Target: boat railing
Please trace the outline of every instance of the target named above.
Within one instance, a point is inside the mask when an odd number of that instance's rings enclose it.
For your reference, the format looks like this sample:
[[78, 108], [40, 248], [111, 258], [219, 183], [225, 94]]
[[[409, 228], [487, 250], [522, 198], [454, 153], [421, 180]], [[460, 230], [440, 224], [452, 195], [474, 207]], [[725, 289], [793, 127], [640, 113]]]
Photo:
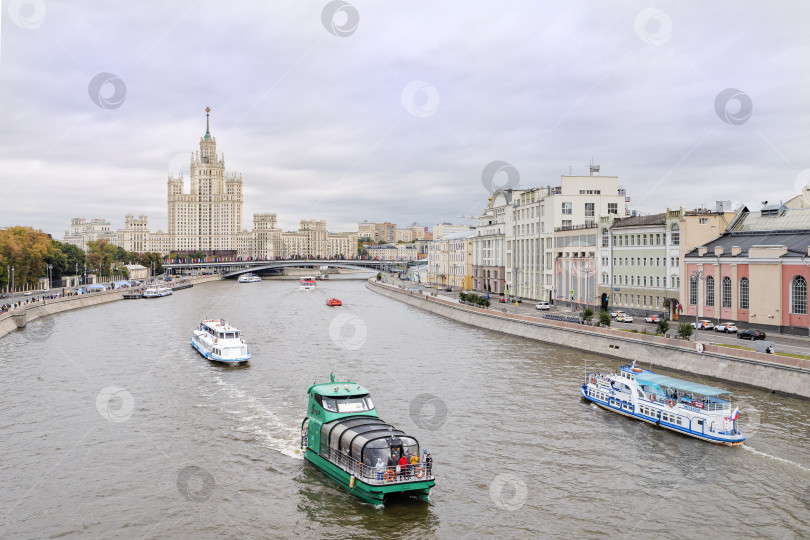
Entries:
[[405, 465], [404, 470], [397, 471], [398, 466], [386, 466], [383, 470], [379, 470], [374, 466], [370, 466], [346, 454], [330, 448], [329, 453], [329, 461], [338, 466], [346, 472], [368, 484], [381, 485], [433, 479], [433, 463], [427, 464], [420, 458], [418, 463]]
[[[678, 396], [677, 402], [686, 405], [702, 409], [707, 412], [715, 412], [719, 411], [730, 410], [730, 402], [706, 402], [701, 400], [697, 400], [682, 396]], [[676, 401], [674, 397], [657, 394], [652, 394], [654, 401], [663, 404], [668, 404], [669, 401]], [[694, 405], [696, 401], [701, 405]]]

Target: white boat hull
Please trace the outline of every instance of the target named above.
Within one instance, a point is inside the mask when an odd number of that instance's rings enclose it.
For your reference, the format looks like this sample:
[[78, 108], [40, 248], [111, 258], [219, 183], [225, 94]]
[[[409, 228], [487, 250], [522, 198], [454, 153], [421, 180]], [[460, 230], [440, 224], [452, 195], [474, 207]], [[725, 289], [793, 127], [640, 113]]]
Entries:
[[[215, 342], [203, 331], [195, 330], [190, 342], [191, 344], [202, 356], [211, 361], [232, 365], [247, 362], [253, 356], [248, 352], [246, 347], [241, 343], [230, 346], [225, 344], [215, 347]], [[220, 350], [221, 354], [217, 354], [216, 350]]]

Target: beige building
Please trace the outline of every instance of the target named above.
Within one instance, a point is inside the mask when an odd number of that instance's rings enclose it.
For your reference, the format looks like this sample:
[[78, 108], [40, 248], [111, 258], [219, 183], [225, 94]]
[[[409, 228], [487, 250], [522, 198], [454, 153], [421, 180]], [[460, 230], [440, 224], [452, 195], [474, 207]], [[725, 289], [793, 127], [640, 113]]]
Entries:
[[124, 266], [127, 270], [129, 275], [129, 279], [136, 280], [143, 280], [149, 278], [149, 269], [141, 265], [137, 264], [129, 264]]
[[557, 228], [554, 235], [554, 259], [557, 289], [555, 300], [564, 305], [590, 306], [595, 309], [599, 300], [596, 293], [597, 271], [597, 225], [589, 226], [565, 228]]
[[84, 218], [73, 218], [71, 221], [70, 229], [65, 231], [63, 242], [76, 246], [85, 251], [88, 251], [88, 242], [93, 241], [97, 241], [103, 238], [110, 242], [117, 243], [118, 236], [111, 228], [110, 221], [103, 219], [93, 219], [89, 221]]
[[476, 231], [467, 231], [450, 234], [431, 242], [428, 249], [428, 282], [439, 286], [470, 290], [473, 286], [473, 240]]
[[358, 224], [358, 238], [370, 241], [374, 241], [376, 230], [376, 223], [372, 223], [367, 221], [367, 220]]
[[448, 223], [444, 223], [433, 225], [432, 231], [433, 239], [438, 240], [448, 235], [466, 232], [472, 230], [474, 227], [467, 225], [457, 225]]

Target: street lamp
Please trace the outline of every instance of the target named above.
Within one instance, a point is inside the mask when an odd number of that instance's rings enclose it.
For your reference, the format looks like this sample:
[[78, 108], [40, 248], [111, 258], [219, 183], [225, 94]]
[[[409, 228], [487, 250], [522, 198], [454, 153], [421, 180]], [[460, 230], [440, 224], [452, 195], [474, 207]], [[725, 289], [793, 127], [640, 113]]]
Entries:
[[78, 263], [74, 263], [75, 271], [74, 275], [76, 278], [76, 286], [78, 286], [79, 285], [78, 280], [79, 273], [78, 272]]
[[48, 271], [48, 290], [50, 290], [52, 286], [52, 273], [53, 265], [51, 264], [47, 264], [46, 267]]

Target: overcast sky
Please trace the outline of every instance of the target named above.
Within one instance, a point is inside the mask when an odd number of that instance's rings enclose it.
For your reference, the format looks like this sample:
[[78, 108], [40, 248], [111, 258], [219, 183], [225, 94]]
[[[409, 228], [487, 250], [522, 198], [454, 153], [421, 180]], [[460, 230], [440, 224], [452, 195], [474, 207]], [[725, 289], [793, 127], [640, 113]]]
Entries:
[[416, 1], [288, 2], [154, 1], [125, 2], [32, 0], [3, 0], [0, 42], [0, 225], [31, 225], [62, 238], [71, 217], [104, 218], [121, 228], [125, 213], [148, 214], [152, 231], [166, 228], [166, 181], [169, 170], [188, 173], [188, 159], [205, 130], [205, 106], [211, 106], [211, 130], [229, 171], [244, 175], [244, 226], [251, 229], [253, 212], [276, 212], [283, 229], [294, 229], [301, 218], [325, 218], [330, 230], [354, 229], [361, 220], [430, 225], [480, 213], [488, 196], [480, 178], [486, 164], [502, 159], [519, 171], [521, 188], [559, 183], [561, 174], [585, 174], [592, 156], [604, 175], [616, 175], [632, 199], [630, 207], [649, 214], [684, 205], [691, 208], [723, 199], [753, 203], [788, 199], [810, 178], [810, 25], [808, 2], [551, 2]]

